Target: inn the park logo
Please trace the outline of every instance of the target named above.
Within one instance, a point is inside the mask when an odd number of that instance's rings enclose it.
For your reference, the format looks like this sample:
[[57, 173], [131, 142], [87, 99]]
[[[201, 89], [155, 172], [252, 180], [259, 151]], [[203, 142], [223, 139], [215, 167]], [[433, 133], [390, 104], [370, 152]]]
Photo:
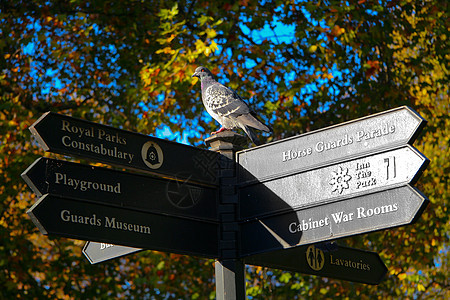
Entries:
[[308, 264], [313, 270], [318, 271], [322, 269], [324, 265], [325, 261], [325, 259], [323, 251], [317, 248], [313, 245], [312, 245], [307, 248], [306, 255], [306, 257]]

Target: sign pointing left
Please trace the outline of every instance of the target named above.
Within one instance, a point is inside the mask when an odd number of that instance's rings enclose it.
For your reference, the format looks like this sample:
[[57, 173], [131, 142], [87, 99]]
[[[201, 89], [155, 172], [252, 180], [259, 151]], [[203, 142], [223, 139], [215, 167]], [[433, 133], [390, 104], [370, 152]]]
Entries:
[[41, 196], [48, 193], [97, 203], [148, 212], [205, 220], [218, 221], [216, 189], [196, 184], [190, 182], [150, 177], [145, 175], [91, 166], [42, 157], [38, 159], [23, 172], [22, 177], [37, 195]]
[[133, 247], [213, 258], [218, 257], [218, 235], [219, 227], [217, 223], [163, 215], [110, 206], [103, 204], [87, 202], [46, 194], [39, 199], [27, 212], [35, 224], [43, 234], [53, 235], [77, 239], [101, 242], [111, 244], [116, 244]]
[[31, 126], [30, 130], [44, 150], [61, 154], [80, 157], [118, 166], [154, 174], [168, 176], [172, 178], [184, 179], [209, 185], [217, 185], [218, 180], [216, 172], [218, 157], [218, 153], [211, 151], [164, 140], [133, 132], [50, 112], [46, 112]]
[[92, 242], [88, 241], [85, 245], [82, 251], [91, 264], [95, 264], [130, 254], [142, 251], [144, 249], [117, 245], [104, 243]]

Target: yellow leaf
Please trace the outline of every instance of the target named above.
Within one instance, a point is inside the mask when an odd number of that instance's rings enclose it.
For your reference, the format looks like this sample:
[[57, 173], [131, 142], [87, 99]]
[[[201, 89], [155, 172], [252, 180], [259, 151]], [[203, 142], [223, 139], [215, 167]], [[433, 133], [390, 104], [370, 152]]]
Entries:
[[317, 46], [315, 45], [311, 45], [309, 48], [309, 52], [312, 53], [313, 53], [317, 50]]
[[207, 33], [207, 38], [214, 38], [217, 34], [215, 30], [213, 29], [209, 29], [209, 28], [205, 30], [206, 35]]
[[212, 41], [210, 47], [211, 51], [215, 51], [218, 50], [218, 46], [215, 41]]
[[404, 280], [406, 278], [407, 274], [406, 273], [402, 273], [398, 275], [398, 277], [400, 280]]

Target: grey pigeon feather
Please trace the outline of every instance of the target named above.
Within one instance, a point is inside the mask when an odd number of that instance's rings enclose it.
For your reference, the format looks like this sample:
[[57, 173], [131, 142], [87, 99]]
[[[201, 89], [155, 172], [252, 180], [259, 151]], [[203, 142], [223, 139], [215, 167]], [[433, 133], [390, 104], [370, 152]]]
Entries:
[[267, 132], [271, 132], [271, 128], [262, 123], [256, 116], [254, 113], [237, 93], [224, 85], [216, 81], [212, 73], [205, 67], [199, 66], [191, 77], [196, 77], [200, 78], [201, 83], [202, 101], [208, 113], [217, 121], [221, 124], [221, 128], [216, 133], [220, 132], [224, 130], [229, 130], [235, 128], [242, 128], [254, 144], [259, 145], [260, 143], [253, 129], [257, 129]]

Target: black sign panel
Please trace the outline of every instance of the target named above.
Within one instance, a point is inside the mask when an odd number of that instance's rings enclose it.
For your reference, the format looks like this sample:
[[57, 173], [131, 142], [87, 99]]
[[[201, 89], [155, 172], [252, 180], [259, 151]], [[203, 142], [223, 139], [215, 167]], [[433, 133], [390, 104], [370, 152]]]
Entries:
[[218, 153], [202, 149], [144, 135], [54, 113], [46, 113], [29, 128], [32, 133], [45, 150], [66, 155], [71, 155], [119, 166], [180, 179], [187, 179], [211, 185], [217, 185], [217, 167]]
[[377, 253], [347, 247], [339, 246], [328, 247], [327, 245], [310, 245], [284, 250], [254, 255], [245, 258], [245, 263], [248, 264], [268, 267], [319, 276], [369, 284], [379, 284], [382, 280], [387, 272], [387, 268]]
[[384, 191], [363, 195], [349, 199], [330, 203], [281, 214], [261, 218], [241, 223], [241, 255], [243, 256], [288, 248], [330, 240], [409, 224], [419, 217], [429, 200], [413, 187], [406, 185]]
[[189, 180], [181, 181], [148, 177], [144, 175], [131, 173], [46, 158], [39, 158], [21, 175], [38, 196], [50, 193], [56, 195], [84, 200], [106, 205], [138, 210], [144, 212], [151, 212], [191, 218], [218, 221], [217, 207], [217, 195], [216, 188], [191, 183]]
[[142, 248], [213, 258], [218, 257], [218, 243], [219, 227], [217, 223], [166, 216], [100, 204], [80, 201], [47, 194], [40, 198], [27, 212], [35, 224], [43, 234], [53, 235], [77, 239]]

